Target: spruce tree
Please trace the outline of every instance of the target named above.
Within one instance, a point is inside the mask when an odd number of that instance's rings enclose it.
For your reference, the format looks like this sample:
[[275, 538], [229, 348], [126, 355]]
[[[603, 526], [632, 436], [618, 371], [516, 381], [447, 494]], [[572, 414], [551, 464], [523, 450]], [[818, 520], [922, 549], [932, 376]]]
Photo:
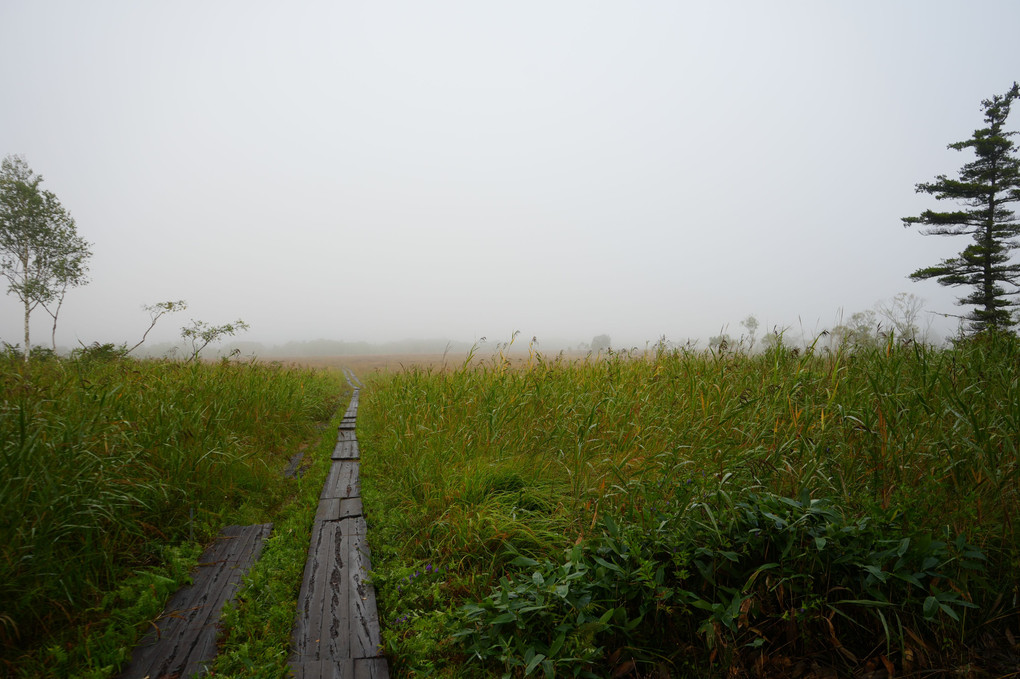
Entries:
[[[1015, 145], [1011, 138], [1016, 132], [1003, 130], [1014, 100], [1020, 98], [1020, 89], [1016, 82], [1007, 93], [982, 102], [986, 127], [976, 130], [970, 139], [948, 145], [955, 150], [972, 149], [977, 159], [964, 165], [957, 180], [940, 175], [933, 182], [916, 184], [916, 192], [931, 194], [938, 200], [950, 200], [959, 203], [960, 209], [942, 212], [926, 210], [920, 216], [903, 218], [904, 226], [918, 224], [930, 227], [921, 232], [927, 235], [954, 236], [971, 236], [973, 240], [958, 256], [944, 260], [937, 265], [920, 269], [909, 275], [914, 280], [935, 279], [944, 286], [970, 286], [973, 292], [957, 301], [962, 305], [975, 307], [966, 317], [972, 332], [1009, 330], [1017, 321], [1011, 310], [1017, 304], [1010, 299], [1020, 292], [1020, 264], [1010, 263], [1010, 252], [1019, 246], [1016, 239], [1020, 232], [1020, 224], [1007, 206], [1020, 200], [1020, 160], [1015, 154]], [[1004, 289], [1003, 285], [1013, 286], [1011, 290]]]

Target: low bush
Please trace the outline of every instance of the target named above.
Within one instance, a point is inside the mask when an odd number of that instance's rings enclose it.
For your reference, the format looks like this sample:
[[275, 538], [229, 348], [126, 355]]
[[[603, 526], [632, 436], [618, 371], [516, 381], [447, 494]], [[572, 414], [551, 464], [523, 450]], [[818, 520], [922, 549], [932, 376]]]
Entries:
[[[903, 535], [899, 526], [878, 525], [867, 518], [847, 520], [825, 500], [750, 493], [740, 502], [721, 490], [710, 500], [692, 503], [677, 510], [650, 511], [643, 522], [622, 524], [607, 516], [602, 537], [571, 548], [557, 561], [518, 557], [510, 563], [514, 568], [484, 600], [461, 608], [465, 626], [454, 634], [474, 660], [529, 675], [597, 677], [596, 670], [610, 661], [614, 676], [658, 667], [672, 674], [689, 665], [696, 654], [726, 668], [828, 653], [830, 662], [852, 665], [874, 654], [878, 644], [886, 661], [906, 670], [940, 665], [938, 639], [965, 637], [966, 610], [978, 608], [971, 600], [974, 589], [988, 602], [992, 598], [983, 579], [985, 556], [960, 536]], [[691, 654], [696, 639], [707, 653]]]

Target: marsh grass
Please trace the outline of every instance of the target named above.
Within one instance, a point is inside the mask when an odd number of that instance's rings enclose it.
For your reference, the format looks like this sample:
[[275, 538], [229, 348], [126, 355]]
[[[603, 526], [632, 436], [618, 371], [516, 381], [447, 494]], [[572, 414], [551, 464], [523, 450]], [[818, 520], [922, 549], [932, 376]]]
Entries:
[[207, 541], [225, 524], [269, 521], [277, 507], [295, 491], [280, 475], [293, 446], [316, 433], [315, 427], [333, 413], [342, 390], [339, 376], [257, 364], [142, 361], [85, 355], [74, 360], [48, 359], [25, 364], [6, 356], [0, 363], [0, 609], [1, 662], [13, 672], [17, 666], [45, 667], [47, 657], [82, 645], [80, 627], [99, 627], [119, 605], [111, 595], [129, 576], [164, 567], [170, 546]]
[[235, 600], [225, 606], [220, 622], [222, 634], [219, 653], [212, 670], [218, 675], [224, 676], [269, 678], [289, 676], [290, 642], [296, 614], [297, 600], [305, 566], [318, 502], [330, 465], [338, 428], [346, 407], [346, 401], [340, 407], [313, 447], [309, 446], [303, 459], [308, 463], [300, 477], [294, 480], [295, 494], [274, 517], [274, 528], [264, 547], [259, 560], [252, 566]]
[[[487, 363], [452, 369], [416, 368], [376, 376], [363, 396], [359, 430], [363, 453], [364, 485], [388, 646], [399, 668], [464, 673], [467, 649], [439, 633], [427, 648], [411, 642], [417, 619], [452, 628], [464, 624], [462, 604], [484, 601], [536, 573], [537, 564], [571, 562], [571, 549], [606, 550], [607, 521], [616, 521], [631, 538], [620, 554], [638, 551], [638, 535], [651, 535], [663, 525], [703, 525], [689, 540], [717, 535], [717, 551], [768, 565], [776, 547], [725, 549], [725, 542], [742, 544], [732, 529], [760, 509], [821, 500], [832, 514], [830, 523], [854, 532], [861, 589], [906, 567], [914, 544], [949, 550], [927, 578], [921, 557], [904, 577], [918, 582], [901, 604], [886, 591], [842, 593], [837, 599], [873, 602], [837, 605], [832, 584], [802, 592], [818, 612], [808, 625], [816, 641], [789, 647], [786, 652], [828, 650], [848, 665], [881, 656], [906, 668], [921, 655], [929, 667], [959, 657], [984, 634], [1018, 633], [1017, 615], [1020, 416], [1020, 353], [1014, 340], [968, 341], [950, 349], [895, 344], [853, 351], [796, 350], [779, 344], [760, 354], [667, 350], [570, 361], [533, 354], [524, 366], [513, 366], [499, 354]], [[656, 631], [689, 629], [676, 649], [701, 648], [703, 665], [726, 648], [731, 663], [740, 661], [739, 646], [750, 642], [759, 658], [781, 647], [780, 635], [754, 637], [748, 617], [753, 601], [785, 591], [774, 583], [759, 593], [738, 584], [725, 601], [738, 607], [729, 619], [706, 598], [707, 612], [687, 629], [679, 611], [699, 608], [690, 601], [673, 601], [678, 617]], [[662, 649], [636, 650], [609, 621], [591, 659], [615, 656], [620, 668], [637, 661], [678, 667]], [[427, 564], [441, 567], [447, 576], [432, 598], [410, 607], [394, 573]], [[535, 647], [480, 653], [477, 635], [471, 654], [523, 674], [546, 670]], [[789, 563], [816, 570], [801, 575], [815, 582], [852, 577], [803, 548]], [[663, 571], [676, 590], [695, 592], [689, 563]], [[479, 634], [509, 613], [495, 604], [490, 617], [476, 617], [466, 629]], [[778, 604], [756, 604], [753, 612], [769, 620], [787, 615]], [[963, 604], [940, 608], [955, 587]], [[713, 560], [713, 574], [729, 557]], [[743, 629], [729, 627], [743, 614]]]

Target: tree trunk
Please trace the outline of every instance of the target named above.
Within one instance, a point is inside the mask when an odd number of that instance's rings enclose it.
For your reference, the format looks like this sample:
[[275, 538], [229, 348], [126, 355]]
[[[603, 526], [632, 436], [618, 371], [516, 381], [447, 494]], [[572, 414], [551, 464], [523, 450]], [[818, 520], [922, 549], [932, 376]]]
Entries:
[[52, 316], [53, 320], [51, 335], [51, 339], [52, 349], [55, 353], [57, 348], [55, 340], [55, 336], [57, 327], [59, 313], [67, 288], [66, 283], [60, 294], [55, 312], [49, 312], [49, 308], [46, 307], [47, 312]]
[[30, 277], [30, 268], [31, 260], [27, 242], [26, 242], [19, 254], [24, 275], [25, 290], [20, 294], [24, 303], [24, 362], [27, 364], [30, 358], [30, 332], [29, 325], [32, 308], [31, 301], [28, 294], [28, 285]]
[[24, 307], [25, 308], [24, 315], [24, 359], [25, 363], [29, 363], [30, 353], [30, 336], [29, 323], [31, 308], [29, 302], [26, 300]]
[[988, 203], [989, 216], [985, 228], [985, 238], [983, 264], [985, 305], [986, 317], [991, 323], [991, 330], [999, 330], [996, 311], [994, 291], [994, 284], [992, 266], [992, 249], [994, 245], [994, 213], [996, 193], [996, 182], [993, 177]]

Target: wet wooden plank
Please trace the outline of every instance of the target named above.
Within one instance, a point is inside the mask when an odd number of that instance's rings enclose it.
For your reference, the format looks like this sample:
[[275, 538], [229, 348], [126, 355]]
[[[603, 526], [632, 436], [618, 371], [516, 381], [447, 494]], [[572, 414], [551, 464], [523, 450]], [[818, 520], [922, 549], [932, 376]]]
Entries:
[[292, 634], [292, 645], [295, 665], [346, 658], [350, 658], [350, 637], [345, 629], [341, 629], [335, 612], [349, 600], [348, 578], [343, 577], [345, 546], [338, 522], [322, 522], [315, 524], [307, 562], [298, 600], [298, 615]]
[[351, 658], [349, 620], [346, 614], [350, 598], [350, 583], [345, 570], [351, 540], [350, 536], [345, 536], [340, 528], [341, 522], [324, 522], [315, 524], [312, 547], [306, 567], [306, 572], [299, 595], [299, 615], [293, 631], [292, 646], [297, 664], [313, 661], [325, 661]]
[[220, 612], [224, 603], [233, 598], [244, 575], [260, 554], [265, 539], [271, 531], [272, 523], [249, 526], [227, 526], [200, 558], [199, 565], [193, 573], [193, 584], [179, 590], [168, 603], [161, 618], [153, 624], [156, 629], [147, 634], [133, 652], [129, 665], [120, 675], [122, 679], [143, 679], [147, 677], [186, 676], [204, 672], [216, 655], [216, 637]]
[[[374, 588], [369, 581], [370, 555], [366, 537], [367, 529], [360, 495], [359, 448], [355, 431], [359, 392], [356, 388], [338, 431], [332, 465], [320, 498], [298, 604], [298, 614], [292, 633], [291, 669], [297, 679], [389, 679], [387, 660], [380, 655], [381, 636]], [[354, 377], [348, 372], [349, 381]]]
[[[374, 658], [380, 655], [381, 636], [374, 588], [368, 580], [368, 574], [371, 568], [369, 549], [364, 530], [364, 524], [362, 518], [360, 534], [351, 534], [348, 552], [349, 561], [347, 571], [350, 582], [348, 587], [351, 642], [351, 653], [353, 658]], [[342, 524], [354, 525], [354, 522], [342, 522]]]
[[325, 661], [378, 657], [381, 640], [374, 588], [368, 580], [370, 558], [365, 533], [365, 523], [361, 516], [345, 520], [316, 523], [299, 597], [298, 618], [292, 634], [293, 666], [310, 672], [308, 665]]
[[352, 658], [337, 660], [332, 659], [310, 660], [291, 663], [294, 672], [294, 679], [353, 679], [356, 675], [355, 662]]
[[360, 497], [360, 482], [359, 465], [357, 460], [339, 460], [333, 462], [320, 498], [335, 498]]
[[389, 679], [388, 664], [385, 658], [365, 658], [363, 659], [351, 659], [308, 661], [291, 664], [294, 671], [294, 679]]
[[337, 498], [321, 498], [318, 508], [315, 521], [337, 521], [344, 519], [361, 516], [363, 511], [361, 497], [351, 497]]
[[[354, 536], [359, 536], [364, 537], [367, 533], [367, 525], [363, 516], [356, 516], [340, 521], [340, 527], [345, 535]], [[366, 571], [371, 569], [366, 568]]]
[[349, 384], [356, 390], [363, 386], [359, 379], [355, 375], [351, 369], [344, 367], [342, 369]]
[[363, 659], [349, 659], [308, 661], [291, 664], [294, 671], [294, 679], [389, 679], [388, 664], [385, 658], [365, 658]]
[[356, 439], [346, 439], [338, 441], [332, 454], [332, 460], [352, 460], [359, 459], [360, 453], [358, 443]]
[[354, 679], [389, 679], [388, 664], [385, 658], [376, 657], [374, 658], [359, 658], [354, 660]]

